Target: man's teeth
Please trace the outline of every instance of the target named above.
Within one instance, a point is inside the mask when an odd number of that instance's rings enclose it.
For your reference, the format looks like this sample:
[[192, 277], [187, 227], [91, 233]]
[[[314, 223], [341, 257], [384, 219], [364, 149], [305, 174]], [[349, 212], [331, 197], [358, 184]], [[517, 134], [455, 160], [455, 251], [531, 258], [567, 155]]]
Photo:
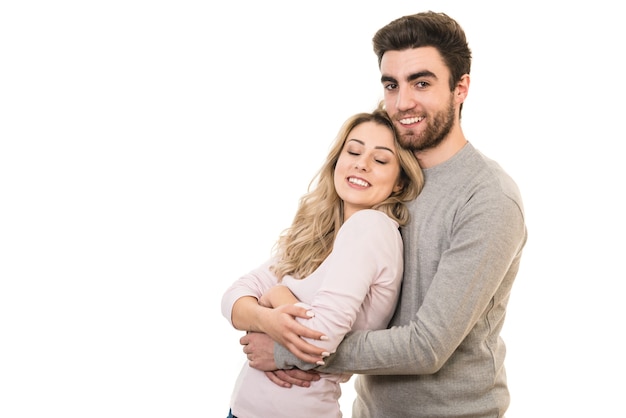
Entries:
[[354, 178], [350, 178], [347, 180], [351, 183], [364, 187], [368, 187], [370, 184], [360, 179]]
[[406, 125], [416, 123], [422, 120], [424, 118], [422, 117], [412, 117], [414, 118], [410, 118], [400, 119], [399, 121], [400, 123]]

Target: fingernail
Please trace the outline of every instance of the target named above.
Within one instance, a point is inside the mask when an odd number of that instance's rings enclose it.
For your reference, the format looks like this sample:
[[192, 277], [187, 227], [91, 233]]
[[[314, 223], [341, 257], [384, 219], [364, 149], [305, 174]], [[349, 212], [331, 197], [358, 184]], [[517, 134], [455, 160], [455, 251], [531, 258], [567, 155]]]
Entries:
[[321, 361], [317, 361], [316, 364], [321, 366], [326, 364], [324, 363], [326, 362], [319, 360]]
[[312, 311], [308, 311], [307, 310], [306, 315], [310, 317], [314, 317], [315, 315], [316, 314]]
[[323, 335], [320, 337], [320, 340], [325, 341], [330, 339], [326, 336], [324, 335]]
[[322, 357], [327, 357], [331, 354], [328, 352], [324, 352], [320, 355], [322, 355]]

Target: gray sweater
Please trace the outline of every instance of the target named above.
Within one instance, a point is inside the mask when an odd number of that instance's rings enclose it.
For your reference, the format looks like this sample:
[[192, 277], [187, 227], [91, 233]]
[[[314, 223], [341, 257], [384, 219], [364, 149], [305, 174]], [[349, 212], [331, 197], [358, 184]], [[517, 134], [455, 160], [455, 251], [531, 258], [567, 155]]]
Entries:
[[[500, 335], [512, 286], [519, 267], [521, 254], [527, 238], [521, 197], [517, 186], [498, 164], [484, 156], [469, 143], [449, 160], [437, 166], [424, 170], [425, 188], [411, 205], [411, 221], [402, 231], [404, 246], [404, 276], [400, 299], [388, 329], [376, 331], [358, 331], [348, 334], [335, 353], [326, 360], [326, 366], [316, 368], [324, 372], [349, 372], [359, 374], [355, 382], [357, 397], [353, 406], [353, 417], [364, 418], [422, 417], [469, 418], [503, 417], [510, 401], [504, 365], [505, 347]], [[301, 362], [281, 346], [276, 345], [275, 359], [279, 368], [299, 367], [308, 370], [316, 366]]]

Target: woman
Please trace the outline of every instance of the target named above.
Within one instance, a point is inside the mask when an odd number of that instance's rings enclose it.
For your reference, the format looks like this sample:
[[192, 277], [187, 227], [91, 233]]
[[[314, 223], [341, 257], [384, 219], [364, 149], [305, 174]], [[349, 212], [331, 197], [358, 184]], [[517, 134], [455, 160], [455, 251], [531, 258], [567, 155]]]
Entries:
[[[404, 202], [415, 199], [423, 185], [422, 171], [412, 153], [398, 145], [393, 125], [384, 111], [380, 108], [371, 113], [359, 113], [348, 119], [342, 127], [324, 165], [315, 177], [315, 187], [302, 197], [292, 225], [279, 237], [274, 256], [263, 265], [237, 280], [225, 293], [222, 300], [222, 312], [236, 329], [265, 332], [279, 340], [270, 330], [258, 328], [255, 319], [262, 315], [276, 315], [276, 321], [280, 320], [280, 307], [301, 303], [310, 308], [311, 318], [297, 318], [309, 327], [324, 332], [324, 339], [315, 343], [332, 353], [350, 329], [378, 329], [386, 327], [394, 311], [403, 271], [403, 250], [399, 227], [407, 222], [409, 214]], [[268, 379], [264, 373], [245, 364], [239, 376], [232, 395], [230, 416], [239, 418], [296, 417], [342, 417], [338, 399], [341, 394], [340, 383], [346, 382], [351, 376], [324, 374], [308, 388], [294, 386], [285, 390]], [[236, 304], [239, 312], [246, 312], [245, 318], [233, 323], [230, 315]]]

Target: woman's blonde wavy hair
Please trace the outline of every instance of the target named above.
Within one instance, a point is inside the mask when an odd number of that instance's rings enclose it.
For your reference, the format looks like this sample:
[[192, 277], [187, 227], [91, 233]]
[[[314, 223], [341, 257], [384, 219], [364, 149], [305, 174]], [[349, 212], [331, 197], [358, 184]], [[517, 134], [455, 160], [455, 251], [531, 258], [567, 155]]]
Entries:
[[412, 152], [402, 147], [397, 140], [397, 133], [381, 103], [373, 113], [358, 113], [346, 120], [342, 126], [330, 150], [325, 163], [311, 181], [306, 194], [301, 197], [296, 214], [290, 227], [283, 231], [274, 248], [277, 255], [277, 261], [271, 268], [280, 281], [286, 274], [298, 279], [303, 279], [315, 271], [331, 252], [337, 234], [343, 223], [343, 202], [338, 195], [334, 186], [334, 169], [349, 134], [357, 126], [366, 122], [372, 122], [389, 128], [394, 133], [395, 145], [401, 170], [400, 174], [401, 190], [394, 192], [385, 200], [373, 208], [382, 211], [402, 226], [408, 222], [409, 212], [404, 203], [415, 199], [422, 189], [424, 181], [421, 169]]

